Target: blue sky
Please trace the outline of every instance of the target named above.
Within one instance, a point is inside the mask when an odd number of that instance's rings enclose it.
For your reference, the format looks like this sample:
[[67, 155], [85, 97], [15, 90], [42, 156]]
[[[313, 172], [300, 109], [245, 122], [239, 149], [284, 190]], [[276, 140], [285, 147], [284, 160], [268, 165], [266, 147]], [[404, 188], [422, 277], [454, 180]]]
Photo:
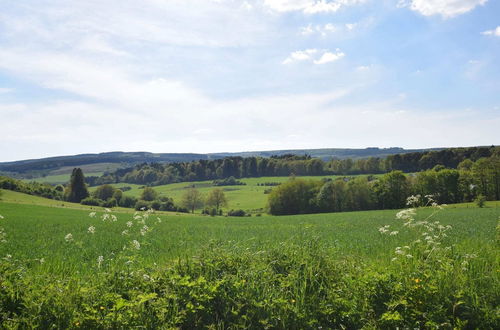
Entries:
[[2, 126], [0, 137], [0, 161], [105, 151], [208, 152], [333, 147], [402, 147], [411, 148], [500, 144], [500, 0], [230, 0], [12, 1], [0, 0], [0, 115]]

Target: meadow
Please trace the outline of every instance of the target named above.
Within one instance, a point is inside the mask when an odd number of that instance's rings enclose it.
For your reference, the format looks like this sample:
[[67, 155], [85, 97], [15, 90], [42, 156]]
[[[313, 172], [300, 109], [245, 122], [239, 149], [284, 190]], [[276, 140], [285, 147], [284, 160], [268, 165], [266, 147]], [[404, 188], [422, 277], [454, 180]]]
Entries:
[[[213, 184], [213, 181], [205, 181], [185, 182], [156, 186], [152, 188], [161, 195], [172, 198], [176, 204], [181, 202], [183, 194], [189, 189], [193, 187], [201, 192], [205, 196], [215, 188], [222, 188], [228, 201], [228, 206], [223, 210], [238, 209], [242, 209], [251, 213], [262, 213], [266, 207], [267, 203], [268, 195], [263, 192], [273, 188], [272, 186], [263, 186], [258, 184], [271, 183], [283, 183], [289, 180], [291, 177], [284, 177], [271, 177], [247, 178], [237, 179], [246, 185], [222, 186], [218, 187]], [[143, 185], [124, 183], [113, 184], [115, 188], [125, 187], [130, 187], [131, 189], [124, 192], [125, 195], [136, 197], [141, 195]], [[332, 176], [303, 176], [299, 177], [306, 180], [310, 179], [317, 180], [324, 178], [334, 179], [342, 176], [330, 175]], [[97, 187], [92, 187], [88, 190], [93, 191]]]
[[[427, 246], [416, 242], [425, 238], [421, 229], [403, 225], [404, 220], [395, 218], [397, 210], [338, 213], [276, 217], [264, 215], [243, 218], [143, 212], [135, 213], [126, 209], [107, 210], [60, 202], [5, 191], [0, 202], [1, 226], [6, 241], [0, 244], [0, 314], [5, 328], [47, 327], [70, 328], [115, 328], [134, 327], [157, 328], [387, 328], [406, 327], [431, 328], [498, 328], [498, 304], [500, 297], [498, 239], [495, 229], [500, 215], [499, 203], [489, 203], [481, 209], [467, 203], [442, 210], [421, 207], [414, 218], [416, 222], [430, 217], [448, 230], [434, 227], [435, 243], [430, 254]], [[380, 233], [386, 224], [390, 226], [388, 235]]]

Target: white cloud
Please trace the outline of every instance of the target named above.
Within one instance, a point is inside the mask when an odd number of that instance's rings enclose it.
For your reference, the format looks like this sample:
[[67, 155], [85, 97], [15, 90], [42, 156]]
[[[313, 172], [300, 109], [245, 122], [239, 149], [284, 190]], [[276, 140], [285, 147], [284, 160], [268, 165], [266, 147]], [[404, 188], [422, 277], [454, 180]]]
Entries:
[[323, 50], [321, 51], [317, 49], [309, 49], [301, 51], [295, 51], [290, 54], [281, 64], [290, 64], [296, 62], [303, 61], [307, 61], [311, 62], [315, 64], [323, 64], [335, 61], [345, 56], [345, 54], [338, 49], [333, 53], [329, 51]]
[[329, 23], [322, 25], [318, 25], [308, 24], [307, 26], [303, 27], [300, 28], [300, 34], [305, 36], [317, 33], [324, 37], [331, 33], [335, 32], [339, 29], [336, 26], [331, 23]]
[[329, 52], [325, 52], [319, 59], [314, 61], [314, 64], [324, 64], [338, 60], [343, 57], [345, 56], [345, 54], [337, 49], [336, 53]]
[[500, 37], [500, 26], [497, 26], [496, 29], [484, 31], [480, 33], [483, 35], [488, 35]]
[[350, 31], [357, 27], [358, 24], [356, 23], [348, 23], [344, 25], [346, 26], [346, 28]]
[[370, 70], [370, 66], [358, 66], [357, 68], [356, 66], [356, 71], [363, 72], [369, 71]]
[[275, 11], [280, 12], [301, 11], [307, 14], [328, 13], [336, 12], [343, 7], [357, 4], [365, 2], [365, 0], [264, 0], [264, 4], [271, 9]]
[[476, 7], [480, 5], [484, 5], [488, 0], [410, 0], [402, 0], [398, 3], [398, 7], [410, 7], [414, 11], [416, 11], [425, 16], [440, 15], [445, 18], [449, 18], [463, 14], [468, 12], [472, 10]]
[[306, 49], [308, 50], [299, 51], [295, 51], [290, 54], [282, 63], [283, 64], [288, 64], [299, 61], [303, 61], [312, 59], [312, 56], [318, 52], [318, 50], [316, 49]]

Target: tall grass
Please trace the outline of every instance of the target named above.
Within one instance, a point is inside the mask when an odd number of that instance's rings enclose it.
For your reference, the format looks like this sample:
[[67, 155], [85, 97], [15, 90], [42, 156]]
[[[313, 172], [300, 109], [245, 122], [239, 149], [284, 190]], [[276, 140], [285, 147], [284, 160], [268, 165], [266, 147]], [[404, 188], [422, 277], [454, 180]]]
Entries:
[[[444, 210], [434, 215], [432, 209], [418, 209], [411, 225], [425, 221], [436, 227], [452, 225], [452, 229], [434, 240], [438, 249], [426, 253], [427, 246], [416, 242], [429, 227], [404, 225], [409, 219], [396, 219], [393, 211], [376, 211], [282, 217], [218, 218], [195, 216], [159, 216], [153, 213], [119, 214], [104, 211], [91, 214], [86, 211], [4, 203], [0, 205], [1, 224], [6, 234], [6, 243], [0, 243], [0, 316], [4, 328], [127, 328], [134, 327], [157, 328], [316, 328], [467, 328], [498, 329], [499, 275], [498, 243], [494, 239], [499, 214], [496, 208]], [[381, 234], [379, 229], [390, 225], [388, 235]]]

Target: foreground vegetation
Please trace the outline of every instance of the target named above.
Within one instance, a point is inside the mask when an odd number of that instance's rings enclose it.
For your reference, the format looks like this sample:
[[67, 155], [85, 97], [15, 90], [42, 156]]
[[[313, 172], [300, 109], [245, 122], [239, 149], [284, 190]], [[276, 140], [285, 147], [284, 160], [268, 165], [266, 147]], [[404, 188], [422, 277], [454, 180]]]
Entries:
[[416, 217], [411, 212], [399, 213], [399, 219], [395, 219], [395, 211], [376, 211], [277, 217], [238, 218], [164, 215], [149, 212], [129, 213], [113, 213], [102, 210], [94, 214], [87, 211], [0, 202], [1, 226], [6, 242], [0, 243], [0, 316], [4, 328], [54, 327], [59, 328], [127, 328], [137, 326], [149, 328], [194, 327], [221, 328], [363, 328], [430, 327], [498, 329], [498, 304], [500, 297], [498, 242], [495, 237], [499, 209], [487, 203], [485, 208], [454, 208], [435, 213], [433, 209], [419, 208]]

